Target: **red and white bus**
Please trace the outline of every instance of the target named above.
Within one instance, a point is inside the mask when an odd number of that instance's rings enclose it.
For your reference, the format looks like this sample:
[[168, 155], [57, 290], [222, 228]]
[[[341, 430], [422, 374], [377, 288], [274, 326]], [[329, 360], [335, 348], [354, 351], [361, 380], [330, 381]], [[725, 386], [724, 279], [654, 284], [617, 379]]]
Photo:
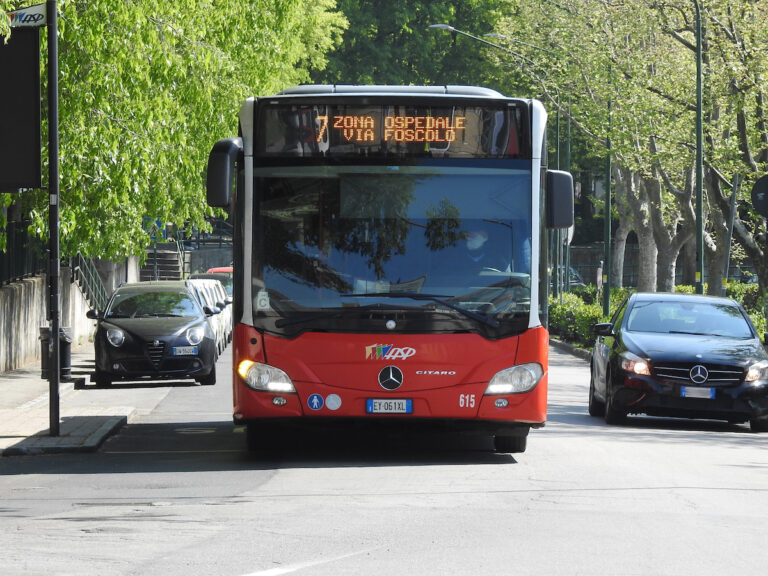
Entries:
[[234, 423], [246, 425], [249, 449], [266, 448], [275, 425], [302, 423], [309, 426], [359, 420], [380, 424], [436, 423], [493, 436], [498, 452], [524, 452], [529, 429], [544, 426], [547, 410], [548, 337], [547, 324], [548, 265], [547, 239], [551, 228], [567, 228], [573, 224], [573, 186], [570, 174], [546, 169], [546, 111], [537, 100], [511, 98], [479, 87], [299, 86], [269, 97], [246, 99], [239, 112], [239, 137], [220, 140], [210, 153], [207, 179], [208, 204], [232, 210], [234, 223]]

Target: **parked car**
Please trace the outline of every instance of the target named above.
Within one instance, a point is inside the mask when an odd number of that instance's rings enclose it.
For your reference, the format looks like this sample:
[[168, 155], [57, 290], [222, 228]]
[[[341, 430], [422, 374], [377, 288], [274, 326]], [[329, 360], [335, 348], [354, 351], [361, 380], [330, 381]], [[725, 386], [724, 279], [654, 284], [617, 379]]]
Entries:
[[204, 385], [215, 385], [216, 337], [207, 318], [218, 314], [218, 310], [200, 306], [187, 281], [161, 281], [124, 284], [115, 290], [103, 311], [89, 310], [86, 317], [97, 320], [97, 329], [94, 341], [95, 353], [95, 382], [99, 385], [108, 385], [117, 380], [162, 379], [192, 378]]
[[597, 337], [591, 357], [591, 375], [589, 395], [589, 415], [604, 417], [608, 424], [621, 424], [629, 414], [715, 419], [738, 423], [749, 421], [753, 431], [768, 432], [768, 352], [743, 308], [732, 299], [691, 295], [659, 293], [653, 294], [638, 293], [630, 296], [615, 313], [610, 323], [595, 324], [594, 329]]
[[190, 279], [208, 279], [217, 280], [221, 282], [227, 295], [232, 298], [233, 288], [233, 283], [232, 274], [223, 273], [222, 271], [217, 273], [194, 273], [189, 276]]
[[218, 309], [221, 314], [213, 316], [210, 319], [217, 337], [217, 353], [220, 354], [225, 348], [230, 339], [232, 328], [232, 312], [230, 306], [232, 302], [232, 298], [227, 295], [225, 290], [220, 281], [207, 278], [193, 278], [188, 281], [201, 305]]

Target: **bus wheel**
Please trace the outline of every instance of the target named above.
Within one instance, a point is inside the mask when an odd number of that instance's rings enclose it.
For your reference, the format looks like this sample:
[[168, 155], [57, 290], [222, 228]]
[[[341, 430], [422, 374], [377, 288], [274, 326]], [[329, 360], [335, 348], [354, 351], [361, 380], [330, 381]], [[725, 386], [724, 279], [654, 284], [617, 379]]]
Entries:
[[496, 453], [520, 453], [525, 452], [527, 444], [527, 436], [504, 436], [496, 435], [494, 438], [494, 448]]
[[274, 444], [276, 440], [271, 433], [269, 425], [263, 422], [249, 422], [246, 426], [246, 440], [248, 451], [252, 453], [257, 453], [265, 455], [274, 453], [278, 450]]

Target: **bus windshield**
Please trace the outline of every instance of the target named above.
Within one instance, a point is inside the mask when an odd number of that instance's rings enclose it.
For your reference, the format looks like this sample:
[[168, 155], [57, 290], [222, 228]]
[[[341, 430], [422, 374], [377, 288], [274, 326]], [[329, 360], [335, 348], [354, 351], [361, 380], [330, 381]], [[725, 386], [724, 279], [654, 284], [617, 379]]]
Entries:
[[379, 331], [383, 328], [378, 310], [398, 313], [399, 325], [417, 331], [477, 331], [496, 338], [527, 329], [531, 286], [531, 160], [495, 159], [436, 163], [425, 159], [404, 165], [295, 165], [256, 167], [252, 272], [254, 323], [268, 331], [282, 333], [308, 330]]

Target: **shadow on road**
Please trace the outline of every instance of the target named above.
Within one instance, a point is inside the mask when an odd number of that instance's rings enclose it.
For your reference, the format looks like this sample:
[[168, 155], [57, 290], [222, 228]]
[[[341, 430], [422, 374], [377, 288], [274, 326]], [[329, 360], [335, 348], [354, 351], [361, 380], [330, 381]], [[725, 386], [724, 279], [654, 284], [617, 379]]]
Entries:
[[342, 430], [309, 428], [297, 431], [289, 431], [279, 437], [264, 441], [268, 449], [255, 453], [247, 452], [244, 427], [235, 427], [229, 422], [209, 422], [199, 422], [126, 425], [119, 434], [108, 439], [98, 453], [78, 455], [66, 454], [0, 459], [0, 474], [105, 474], [218, 471], [267, 470], [298, 468], [319, 468], [503, 464], [517, 463], [512, 455], [494, 453], [491, 438], [447, 433], [383, 432], [374, 426]]

